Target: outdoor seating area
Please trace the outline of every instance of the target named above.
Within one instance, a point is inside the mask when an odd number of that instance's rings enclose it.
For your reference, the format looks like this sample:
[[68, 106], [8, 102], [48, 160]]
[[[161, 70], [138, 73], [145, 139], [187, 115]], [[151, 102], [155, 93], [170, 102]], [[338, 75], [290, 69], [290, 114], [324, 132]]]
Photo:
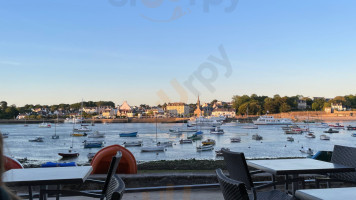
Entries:
[[[117, 155], [113, 155], [106, 175], [105, 182], [88, 178], [93, 172], [93, 166], [58, 167], [44, 168], [22, 168], [10, 169], [4, 173], [3, 182], [11, 188], [22, 186], [28, 187], [28, 193], [20, 197], [24, 199], [62, 199], [66, 200], [75, 199], [110, 199], [114, 200], [125, 199], [156, 199], [165, 196], [170, 199], [223, 199], [227, 200], [238, 199], [265, 199], [270, 200], [299, 199], [303, 200], [318, 199], [353, 199], [356, 191], [355, 183], [356, 179], [356, 148], [343, 146], [335, 145], [330, 162], [308, 158], [296, 159], [280, 159], [246, 160], [243, 152], [233, 152], [229, 150], [222, 150], [224, 161], [226, 165], [226, 170], [216, 169], [216, 183], [208, 184], [157, 186], [148, 185], [138, 188], [126, 187], [124, 174], [116, 174], [120, 165], [120, 161], [123, 155], [121, 151], [117, 151]], [[70, 184], [82, 185], [92, 183], [103, 185], [101, 190], [77, 190], [63, 186]], [[266, 181], [253, 180], [263, 176]], [[32, 187], [41, 188], [34, 193]]]
[[[240, 199], [299, 199], [303, 200], [318, 199], [355, 199], [356, 187], [344, 187], [345, 185], [349, 186], [356, 183], [356, 148], [337, 145], [335, 145], [330, 162], [312, 159], [286, 159], [252, 160], [246, 161], [243, 153], [239, 152], [232, 152], [228, 150], [223, 150], [223, 154], [226, 164], [229, 177], [224, 174], [221, 169], [217, 169], [216, 172], [224, 198], [225, 200]], [[262, 172], [271, 174], [271, 182], [255, 187], [250, 175]], [[336, 188], [332, 188], [332, 182], [338, 182], [342, 184]], [[276, 190], [276, 185], [284, 185], [284, 191]], [[284, 181], [276, 181], [277, 176], [284, 176]], [[314, 180], [304, 179], [309, 175], [315, 176]], [[248, 167], [251, 167], [260, 171], [249, 172]], [[267, 191], [260, 192], [257, 190], [270, 187]], [[308, 185], [308, 189], [306, 189], [306, 182]], [[291, 188], [288, 187], [291, 183]]]

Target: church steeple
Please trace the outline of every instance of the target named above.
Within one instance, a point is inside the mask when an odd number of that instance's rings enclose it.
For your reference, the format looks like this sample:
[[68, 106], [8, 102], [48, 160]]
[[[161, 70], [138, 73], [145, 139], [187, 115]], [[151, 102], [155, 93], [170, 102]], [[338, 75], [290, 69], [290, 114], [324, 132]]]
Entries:
[[199, 96], [198, 94], [197, 107], [200, 108], [200, 103]]

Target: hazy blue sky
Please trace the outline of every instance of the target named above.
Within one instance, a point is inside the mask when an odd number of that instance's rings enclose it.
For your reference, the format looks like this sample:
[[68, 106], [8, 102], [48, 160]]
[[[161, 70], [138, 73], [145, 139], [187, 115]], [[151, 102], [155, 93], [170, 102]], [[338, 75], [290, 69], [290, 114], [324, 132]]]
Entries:
[[[162, 90], [172, 102], [184, 100], [195, 102], [197, 97], [192, 93], [193, 89], [184, 83], [191, 78], [195, 91], [199, 93], [203, 102], [215, 99], [230, 101], [233, 95], [252, 94], [271, 96], [277, 94], [290, 96], [294, 95], [334, 97], [338, 95], [355, 94], [356, 69], [355, 65], [356, 45], [356, 1], [348, 0], [341, 1], [309, 0], [239, 0], [235, 8], [231, 4], [235, 1], [225, 0], [218, 5], [209, 5], [207, 0], [194, 1], [186, 0], [162, 0], [161, 4], [153, 5], [154, 0], [127, 0], [126, 5], [118, 5], [125, 0], [59, 0], [55, 1], [43, 0], [13, 0], [0, 2], [0, 72], [1, 76], [0, 99], [19, 106], [26, 104], [51, 104], [80, 102], [82, 98], [86, 101], [111, 100], [118, 104], [126, 100], [132, 105], [138, 105], [142, 103], [153, 105], [165, 101], [156, 93]], [[211, 55], [222, 60], [220, 46], [224, 49], [233, 71], [226, 75], [227, 67], [207, 59]], [[171, 84], [173, 79], [188, 94], [188, 98], [181, 97]], [[200, 75], [206, 82], [197, 79]]]

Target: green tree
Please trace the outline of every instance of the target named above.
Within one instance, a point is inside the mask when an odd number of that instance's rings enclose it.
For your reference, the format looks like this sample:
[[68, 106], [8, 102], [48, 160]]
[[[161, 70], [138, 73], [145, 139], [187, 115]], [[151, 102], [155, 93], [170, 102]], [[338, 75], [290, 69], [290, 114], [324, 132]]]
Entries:
[[286, 102], [282, 103], [283, 104], [279, 107], [279, 111], [282, 112], [290, 112], [291, 110], [291, 106], [287, 103]]
[[315, 100], [312, 104], [312, 110], [319, 111], [323, 109], [324, 107], [324, 103], [326, 102], [324, 98], [317, 98], [319, 99], [315, 99]]

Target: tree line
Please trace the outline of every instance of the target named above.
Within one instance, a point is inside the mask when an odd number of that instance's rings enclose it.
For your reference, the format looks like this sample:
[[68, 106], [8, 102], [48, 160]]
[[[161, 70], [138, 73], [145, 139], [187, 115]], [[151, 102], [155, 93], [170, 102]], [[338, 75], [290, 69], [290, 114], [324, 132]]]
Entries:
[[300, 95], [292, 96], [290, 97], [286, 96], [282, 97], [277, 94], [272, 97], [264, 96], [259, 96], [255, 94], [250, 95], [252, 96], [244, 95], [241, 96], [237, 95], [233, 96], [232, 101], [232, 105], [238, 115], [244, 115], [248, 114], [255, 115], [260, 115], [268, 113], [278, 113], [294, 111], [298, 110], [298, 100], [304, 100], [307, 106], [305, 110], [315, 111], [319, 111], [323, 110], [328, 107], [331, 107], [331, 104], [341, 104], [351, 109], [356, 109], [356, 96], [354, 95], [338, 96], [332, 99], [320, 98], [315, 98], [314, 100], [308, 97], [304, 97]]
[[[5, 101], [1, 101], [0, 104], [0, 119], [13, 119], [17, 117], [20, 113], [25, 115], [25, 113], [30, 114], [29, 117], [31, 119], [40, 119], [44, 117], [33, 112], [34, 109], [36, 109], [40, 108], [52, 112], [60, 110], [66, 113], [74, 112], [79, 111], [82, 105], [82, 102], [80, 102], [72, 104], [60, 104], [54, 105], [48, 106], [50, 105], [45, 105], [35, 104], [37, 105], [29, 104], [24, 105], [26, 106], [18, 107], [15, 105], [8, 106], [8, 103]], [[106, 106], [111, 107], [115, 107], [115, 103], [111, 101], [99, 101], [97, 102], [89, 101], [87, 102], [83, 102], [83, 107], [104, 107]], [[53, 118], [56, 117], [55, 115]]]

